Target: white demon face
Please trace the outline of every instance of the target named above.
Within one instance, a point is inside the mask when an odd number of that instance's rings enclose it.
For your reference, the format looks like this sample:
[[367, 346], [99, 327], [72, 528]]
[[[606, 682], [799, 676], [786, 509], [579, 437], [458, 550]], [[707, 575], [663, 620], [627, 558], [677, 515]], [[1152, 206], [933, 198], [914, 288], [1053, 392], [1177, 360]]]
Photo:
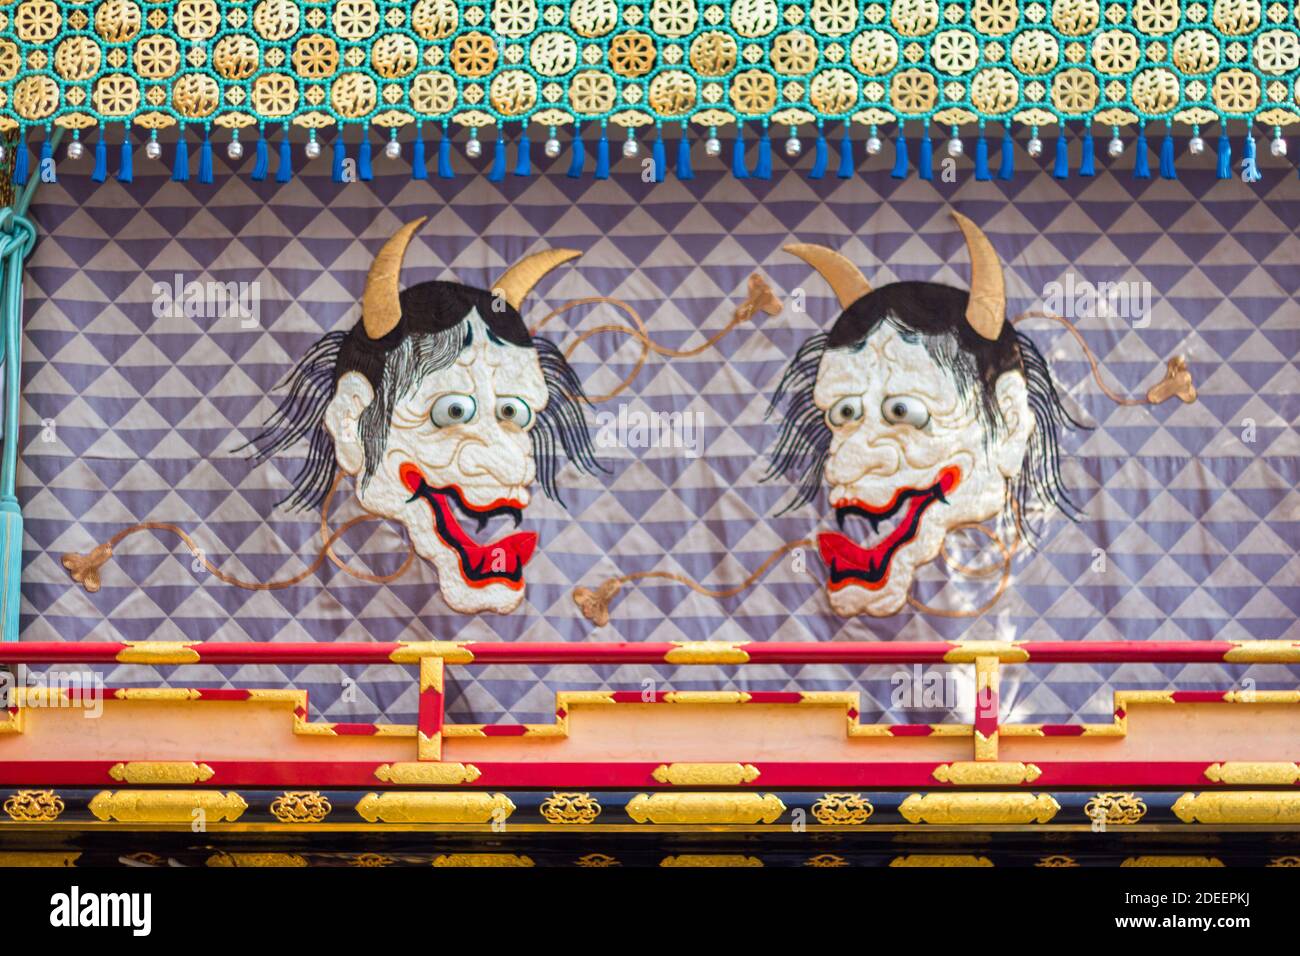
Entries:
[[465, 319], [469, 342], [449, 366], [428, 373], [395, 399], [384, 444], [368, 468], [363, 443], [363, 413], [377, 398], [368, 378], [356, 371], [341, 375], [323, 422], [334, 440], [337, 463], [344, 472], [356, 476], [357, 498], [364, 509], [404, 524], [416, 551], [436, 567], [442, 597], [451, 608], [464, 613], [513, 611], [523, 599], [525, 566], [536, 548], [537, 533], [518, 530], [536, 472], [529, 432], [547, 403], [548, 393], [536, 350], [503, 342], [492, 334], [475, 309]]
[[898, 612], [905, 604], [917, 567], [938, 557], [945, 535], [953, 528], [998, 517], [1005, 505], [1008, 482], [1019, 475], [1034, 422], [1029, 409], [1025, 376], [1020, 371], [1006, 371], [997, 378], [993, 395], [1004, 421], [995, 437], [980, 412], [974, 394], [961, 395], [955, 375], [932, 358], [921, 338], [885, 320], [858, 347], [828, 349], [819, 362], [813, 396], [832, 433], [824, 475], [839, 531], [819, 534], [819, 551], [829, 570], [829, 599], [837, 614], [885, 616]]

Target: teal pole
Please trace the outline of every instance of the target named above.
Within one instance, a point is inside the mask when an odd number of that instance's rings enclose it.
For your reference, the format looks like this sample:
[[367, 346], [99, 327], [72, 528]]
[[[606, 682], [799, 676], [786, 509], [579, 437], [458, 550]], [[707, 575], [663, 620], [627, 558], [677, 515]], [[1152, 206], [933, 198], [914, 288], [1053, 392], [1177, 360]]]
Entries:
[[[0, 291], [0, 321], [3, 325], [4, 393], [4, 424], [2, 457], [0, 461], [0, 549], [0, 640], [17, 641], [19, 636], [23, 534], [22, 512], [16, 496], [16, 480], [20, 419], [22, 320], [22, 289], [24, 262], [35, 243], [36, 229], [25, 216], [43, 171], [38, 168], [36, 175], [31, 177], [14, 207], [0, 210], [0, 260], [3, 264], [3, 285]], [[51, 146], [56, 148], [64, 130], [58, 126], [51, 136]], [[14, 148], [27, 148], [22, 142]]]

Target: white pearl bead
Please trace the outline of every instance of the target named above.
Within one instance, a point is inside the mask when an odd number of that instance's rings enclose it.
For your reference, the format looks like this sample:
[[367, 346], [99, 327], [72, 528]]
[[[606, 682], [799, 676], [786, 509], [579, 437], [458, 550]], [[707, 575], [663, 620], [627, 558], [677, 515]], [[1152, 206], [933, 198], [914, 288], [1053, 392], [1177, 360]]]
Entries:
[[714, 157], [720, 155], [722, 149], [720, 140], [715, 137], [710, 137], [705, 144], [705, 151], [707, 156]]
[[146, 145], [145, 150], [146, 157], [152, 160], [156, 160], [160, 158], [162, 154], [162, 149], [161, 144], [154, 140], [150, 140]]
[[399, 158], [401, 154], [401, 144], [396, 140], [389, 140], [385, 146], [385, 154], [388, 159], [395, 160]]
[[319, 142], [314, 139], [309, 139], [304, 148], [305, 155], [309, 159], [317, 159], [321, 154], [322, 148]]
[[882, 149], [883, 145], [881, 140], [877, 136], [872, 136], [867, 141], [866, 146], [866, 150], [869, 155], [877, 155]]
[[1108, 154], [1112, 157], [1118, 157], [1124, 152], [1124, 143], [1117, 135], [1108, 142]]
[[1287, 155], [1287, 144], [1284, 138], [1276, 137], [1271, 141], [1270, 148], [1271, 154], [1275, 157], [1283, 157]]
[[624, 157], [635, 157], [639, 152], [639, 143], [634, 139], [626, 139], [623, 145], [622, 150]]
[[81, 158], [84, 152], [84, 148], [82, 144], [79, 140], [74, 140], [67, 146], [67, 156], [69, 159], [76, 160]]
[[1194, 155], [1202, 154], [1205, 148], [1205, 143], [1202, 137], [1198, 136], [1193, 136], [1189, 141], [1189, 152]]
[[476, 137], [468, 140], [466, 144], [466, 155], [471, 158], [477, 158], [481, 156], [482, 152], [482, 142]]
[[797, 137], [792, 136], [785, 141], [784, 148], [786, 155], [791, 158], [798, 157], [802, 151], [802, 143]]
[[1032, 157], [1037, 157], [1041, 155], [1043, 151], [1043, 145], [1042, 140], [1036, 137], [1029, 140], [1027, 147], [1028, 154]]
[[232, 140], [227, 147], [227, 155], [230, 160], [237, 161], [243, 157], [244, 151], [243, 144], [237, 140]]
[[954, 137], [947, 142], [947, 151], [950, 156], [955, 157], [962, 155], [964, 151], [964, 145], [960, 138]]
[[7, 157], [7, 152], [6, 148], [2, 145], [0, 145], [0, 163], [3, 163]]
[[556, 138], [549, 138], [546, 142], [544, 148], [545, 155], [550, 158], [555, 158], [560, 155], [562, 148], [560, 141]]

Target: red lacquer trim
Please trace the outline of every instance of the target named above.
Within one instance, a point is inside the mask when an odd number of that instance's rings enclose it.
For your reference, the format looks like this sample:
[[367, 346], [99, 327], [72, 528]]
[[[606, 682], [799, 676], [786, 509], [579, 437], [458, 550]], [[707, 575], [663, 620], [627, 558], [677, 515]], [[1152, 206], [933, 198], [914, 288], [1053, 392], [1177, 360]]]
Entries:
[[[819, 664], [943, 663], [948, 653], [963, 649], [955, 642], [755, 642], [736, 646], [747, 654], [749, 664]], [[1147, 642], [1135, 641], [1099, 642], [1042, 641], [1017, 645], [1036, 663], [1137, 663], [1166, 662], [1189, 663], [1221, 662], [1236, 645], [1225, 641]], [[251, 643], [200, 642], [190, 646], [202, 664], [310, 663], [360, 664], [391, 663], [391, 656], [405, 647], [394, 642], [278, 643]], [[509, 643], [468, 643], [461, 646], [474, 656], [473, 664], [663, 663], [666, 655], [681, 646], [667, 643], [562, 643], [513, 642]], [[0, 643], [0, 663], [113, 663], [129, 646], [118, 642], [18, 642]]]
[[[707, 787], [713, 789], [773, 790], [830, 787], [856, 787], [878, 789], [957, 789], [936, 781], [934, 771], [942, 763], [760, 762], [741, 760], [759, 767], [760, 778], [743, 788]], [[541, 763], [473, 761], [480, 774], [466, 789], [501, 787], [649, 789], [673, 790], [655, 780], [654, 771], [668, 761], [606, 763]], [[1206, 760], [1175, 762], [1078, 762], [1036, 763], [1042, 773], [1033, 782], [1016, 785], [1000, 785], [981, 789], [1034, 791], [1116, 786], [1163, 788], [1206, 786]], [[237, 787], [380, 787], [374, 762], [318, 761], [314, 762], [224, 761], [198, 759], [213, 768], [213, 777], [199, 786], [210, 790]], [[101, 761], [11, 761], [0, 764], [0, 786], [123, 786], [108, 775], [112, 763]]]

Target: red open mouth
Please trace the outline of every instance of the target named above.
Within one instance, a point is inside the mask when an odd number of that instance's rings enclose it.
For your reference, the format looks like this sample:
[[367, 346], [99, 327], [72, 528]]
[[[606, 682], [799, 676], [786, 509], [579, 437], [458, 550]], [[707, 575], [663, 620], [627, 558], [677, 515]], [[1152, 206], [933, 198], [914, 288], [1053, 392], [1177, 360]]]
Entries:
[[961, 473], [956, 466], [942, 468], [935, 483], [925, 488], [898, 488], [889, 503], [882, 507], [874, 507], [855, 499], [847, 499], [832, 503], [836, 513], [837, 522], [842, 530], [846, 518], [856, 516], [870, 523], [872, 536], [879, 538], [868, 547], [863, 547], [839, 532], [822, 532], [818, 537], [820, 554], [830, 571], [829, 590], [836, 591], [851, 585], [878, 591], [885, 586], [893, 556], [917, 535], [923, 514], [936, 501], [946, 501], [946, 496], [960, 483]]
[[465, 531], [456, 513], [477, 523], [479, 532], [491, 518], [504, 515], [513, 518], [516, 528], [522, 519], [523, 505], [512, 499], [499, 499], [485, 506], [478, 506], [467, 502], [461, 489], [453, 485], [435, 488], [428, 484], [419, 468], [407, 462], [398, 469], [401, 480], [412, 493], [411, 501], [421, 497], [428, 502], [434, 518], [435, 531], [441, 541], [457, 553], [462, 578], [470, 587], [481, 588], [500, 583], [515, 591], [524, 588], [523, 568], [535, 552], [538, 536], [536, 532], [516, 532], [489, 544], [480, 544]]

